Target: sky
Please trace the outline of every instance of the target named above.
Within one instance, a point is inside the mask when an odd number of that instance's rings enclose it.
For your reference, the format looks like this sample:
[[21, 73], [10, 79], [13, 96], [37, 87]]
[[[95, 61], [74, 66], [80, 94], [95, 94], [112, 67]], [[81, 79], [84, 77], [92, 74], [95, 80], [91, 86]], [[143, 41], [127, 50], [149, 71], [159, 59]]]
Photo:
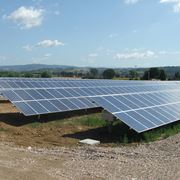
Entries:
[[0, 1], [0, 65], [49, 64], [79, 66], [83, 67], [87, 66], [94, 67], [110, 67], [114, 68], [131, 67], [175, 66], [180, 66], [180, 0], [87, 0], [30, 0], [26, 1], [22, 0], [8, 0], [4, 1]]

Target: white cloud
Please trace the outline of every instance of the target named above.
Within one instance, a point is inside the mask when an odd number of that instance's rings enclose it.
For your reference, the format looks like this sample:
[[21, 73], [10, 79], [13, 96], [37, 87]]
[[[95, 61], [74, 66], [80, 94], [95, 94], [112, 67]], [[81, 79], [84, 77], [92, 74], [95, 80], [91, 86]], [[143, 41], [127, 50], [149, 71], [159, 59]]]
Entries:
[[168, 3], [173, 5], [173, 11], [177, 13], [180, 12], [180, 0], [160, 0], [160, 3], [166, 3], [167, 4]]
[[4, 18], [12, 21], [17, 24], [17, 25], [21, 27], [21, 29], [28, 29], [39, 26], [42, 24], [43, 18], [43, 14], [44, 10], [42, 9], [36, 9], [33, 7], [25, 7], [23, 6], [19, 8], [13, 12], [9, 15], [8, 16], [6, 15], [3, 16]]
[[89, 57], [93, 57], [92, 58], [99, 56], [98, 55], [97, 53], [91, 53], [87, 56]]
[[27, 51], [32, 51], [33, 47], [29, 45], [28, 45], [21, 47]]
[[33, 49], [38, 47], [45, 48], [50, 48], [60, 46], [64, 46], [65, 44], [64, 43], [59, 41], [60, 40], [44, 40], [42, 41], [41, 41], [37, 43], [34, 45], [26, 45], [22, 47], [24, 49], [28, 51], [32, 51]]
[[48, 53], [43, 56], [46, 58], [48, 58], [52, 56], [50, 55], [52, 54]]
[[64, 46], [64, 43], [59, 41], [60, 40], [44, 40], [40, 42], [38, 42], [36, 46], [42, 47], [45, 48], [51, 47]]
[[140, 0], [125, 0], [125, 2], [124, 0], [125, 4], [129, 4], [130, 5], [138, 3]]
[[143, 50], [133, 49], [135, 50], [130, 50], [120, 53], [116, 53], [115, 57], [114, 57], [115, 59], [126, 60], [133, 59], [131, 60], [136, 59], [146, 59], [155, 57], [155, 52], [148, 50]]

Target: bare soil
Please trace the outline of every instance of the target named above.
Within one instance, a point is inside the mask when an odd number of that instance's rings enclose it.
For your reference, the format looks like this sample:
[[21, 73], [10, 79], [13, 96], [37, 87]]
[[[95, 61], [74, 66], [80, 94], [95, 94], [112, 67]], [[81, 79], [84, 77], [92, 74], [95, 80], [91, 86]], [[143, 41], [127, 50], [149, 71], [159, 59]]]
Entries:
[[[95, 131], [92, 128], [84, 126], [69, 124], [65, 122], [59, 123], [53, 121], [43, 124], [29, 124], [35, 120], [32, 118], [25, 118], [19, 114], [17, 110], [9, 103], [1, 103], [0, 106], [0, 179], [4, 180], [25, 179], [23, 180], [36, 179], [40, 180], [53, 179], [104, 179], [123, 179], [128, 180], [145, 179], [180, 180], [180, 134], [170, 137], [166, 139], [146, 144], [137, 144], [129, 146], [118, 146], [114, 147], [110, 146], [110, 143], [99, 146], [92, 147], [88, 146], [83, 146], [78, 144], [79, 139], [88, 136], [88, 132], [93, 132], [95, 138], [96, 136], [98, 140], [99, 130]], [[78, 134], [78, 136], [73, 134]]]

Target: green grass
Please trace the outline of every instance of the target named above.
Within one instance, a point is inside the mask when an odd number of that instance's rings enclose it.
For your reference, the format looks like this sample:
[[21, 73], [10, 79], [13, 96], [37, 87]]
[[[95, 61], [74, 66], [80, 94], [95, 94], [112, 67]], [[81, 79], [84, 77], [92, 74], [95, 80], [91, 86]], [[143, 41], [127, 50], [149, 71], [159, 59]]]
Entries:
[[153, 141], [161, 139], [164, 139], [170, 136], [174, 135], [178, 133], [180, 133], [180, 123], [176, 122], [178, 123], [171, 124], [163, 127], [158, 128], [148, 132], [145, 132], [143, 133], [144, 139], [146, 142]]
[[30, 123], [28, 126], [32, 128], [38, 128], [43, 125], [42, 123], [38, 122], [32, 122], [34, 123]]
[[128, 143], [133, 143], [146, 142], [146, 143], [158, 140], [164, 139], [170, 136], [172, 136], [178, 133], [180, 133], [180, 124], [179, 122], [175, 122], [177, 123], [170, 124], [153, 130], [138, 134], [134, 130], [130, 130], [129, 127], [122, 123], [120, 123], [113, 127], [113, 131], [111, 139], [112, 139], [112, 141], [118, 144], [119, 143], [127, 144]]
[[85, 126], [94, 127], [103, 127], [107, 125], [107, 122], [104, 120], [98, 115], [89, 115], [91, 116], [86, 116], [82, 118], [80, 118], [76, 120], [74, 120], [74, 124]]
[[0, 130], [0, 132], [3, 132], [8, 131], [8, 130], [1, 127]]
[[[104, 120], [102, 119], [101, 114], [102, 113], [95, 113], [97, 114], [93, 114], [75, 117], [61, 120], [57, 120], [49, 122], [44, 123], [36, 122], [30, 124], [27, 126], [34, 128], [38, 128], [43, 126], [54, 127], [60, 127], [67, 124], [67, 125], [80, 126], [84, 127], [88, 127], [94, 131], [90, 136], [89, 138], [95, 138], [99, 139], [102, 143], [127, 144], [143, 142], [150, 142], [162, 139], [164, 139], [175, 134], [180, 133], [180, 123], [178, 122], [171, 124], [146, 132], [138, 134], [134, 130], [130, 129], [127, 125], [118, 120], [113, 123], [112, 130], [112, 134], [108, 134], [108, 129], [107, 127], [108, 123]], [[0, 129], [1, 132], [4, 129]], [[65, 125], [64, 128], [66, 127]]]

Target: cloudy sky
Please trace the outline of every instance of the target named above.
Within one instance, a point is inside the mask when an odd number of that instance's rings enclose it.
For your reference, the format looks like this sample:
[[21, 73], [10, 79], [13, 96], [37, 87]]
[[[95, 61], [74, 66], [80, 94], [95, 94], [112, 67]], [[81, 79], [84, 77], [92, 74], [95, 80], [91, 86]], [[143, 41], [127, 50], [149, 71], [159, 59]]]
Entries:
[[30, 0], [26, 1], [22, 0], [6, 0], [0, 2], [0, 65], [30, 64], [35, 63], [67, 65], [101, 67], [144, 67], [157, 66], [180, 65], [180, 0], [75, 0]]

